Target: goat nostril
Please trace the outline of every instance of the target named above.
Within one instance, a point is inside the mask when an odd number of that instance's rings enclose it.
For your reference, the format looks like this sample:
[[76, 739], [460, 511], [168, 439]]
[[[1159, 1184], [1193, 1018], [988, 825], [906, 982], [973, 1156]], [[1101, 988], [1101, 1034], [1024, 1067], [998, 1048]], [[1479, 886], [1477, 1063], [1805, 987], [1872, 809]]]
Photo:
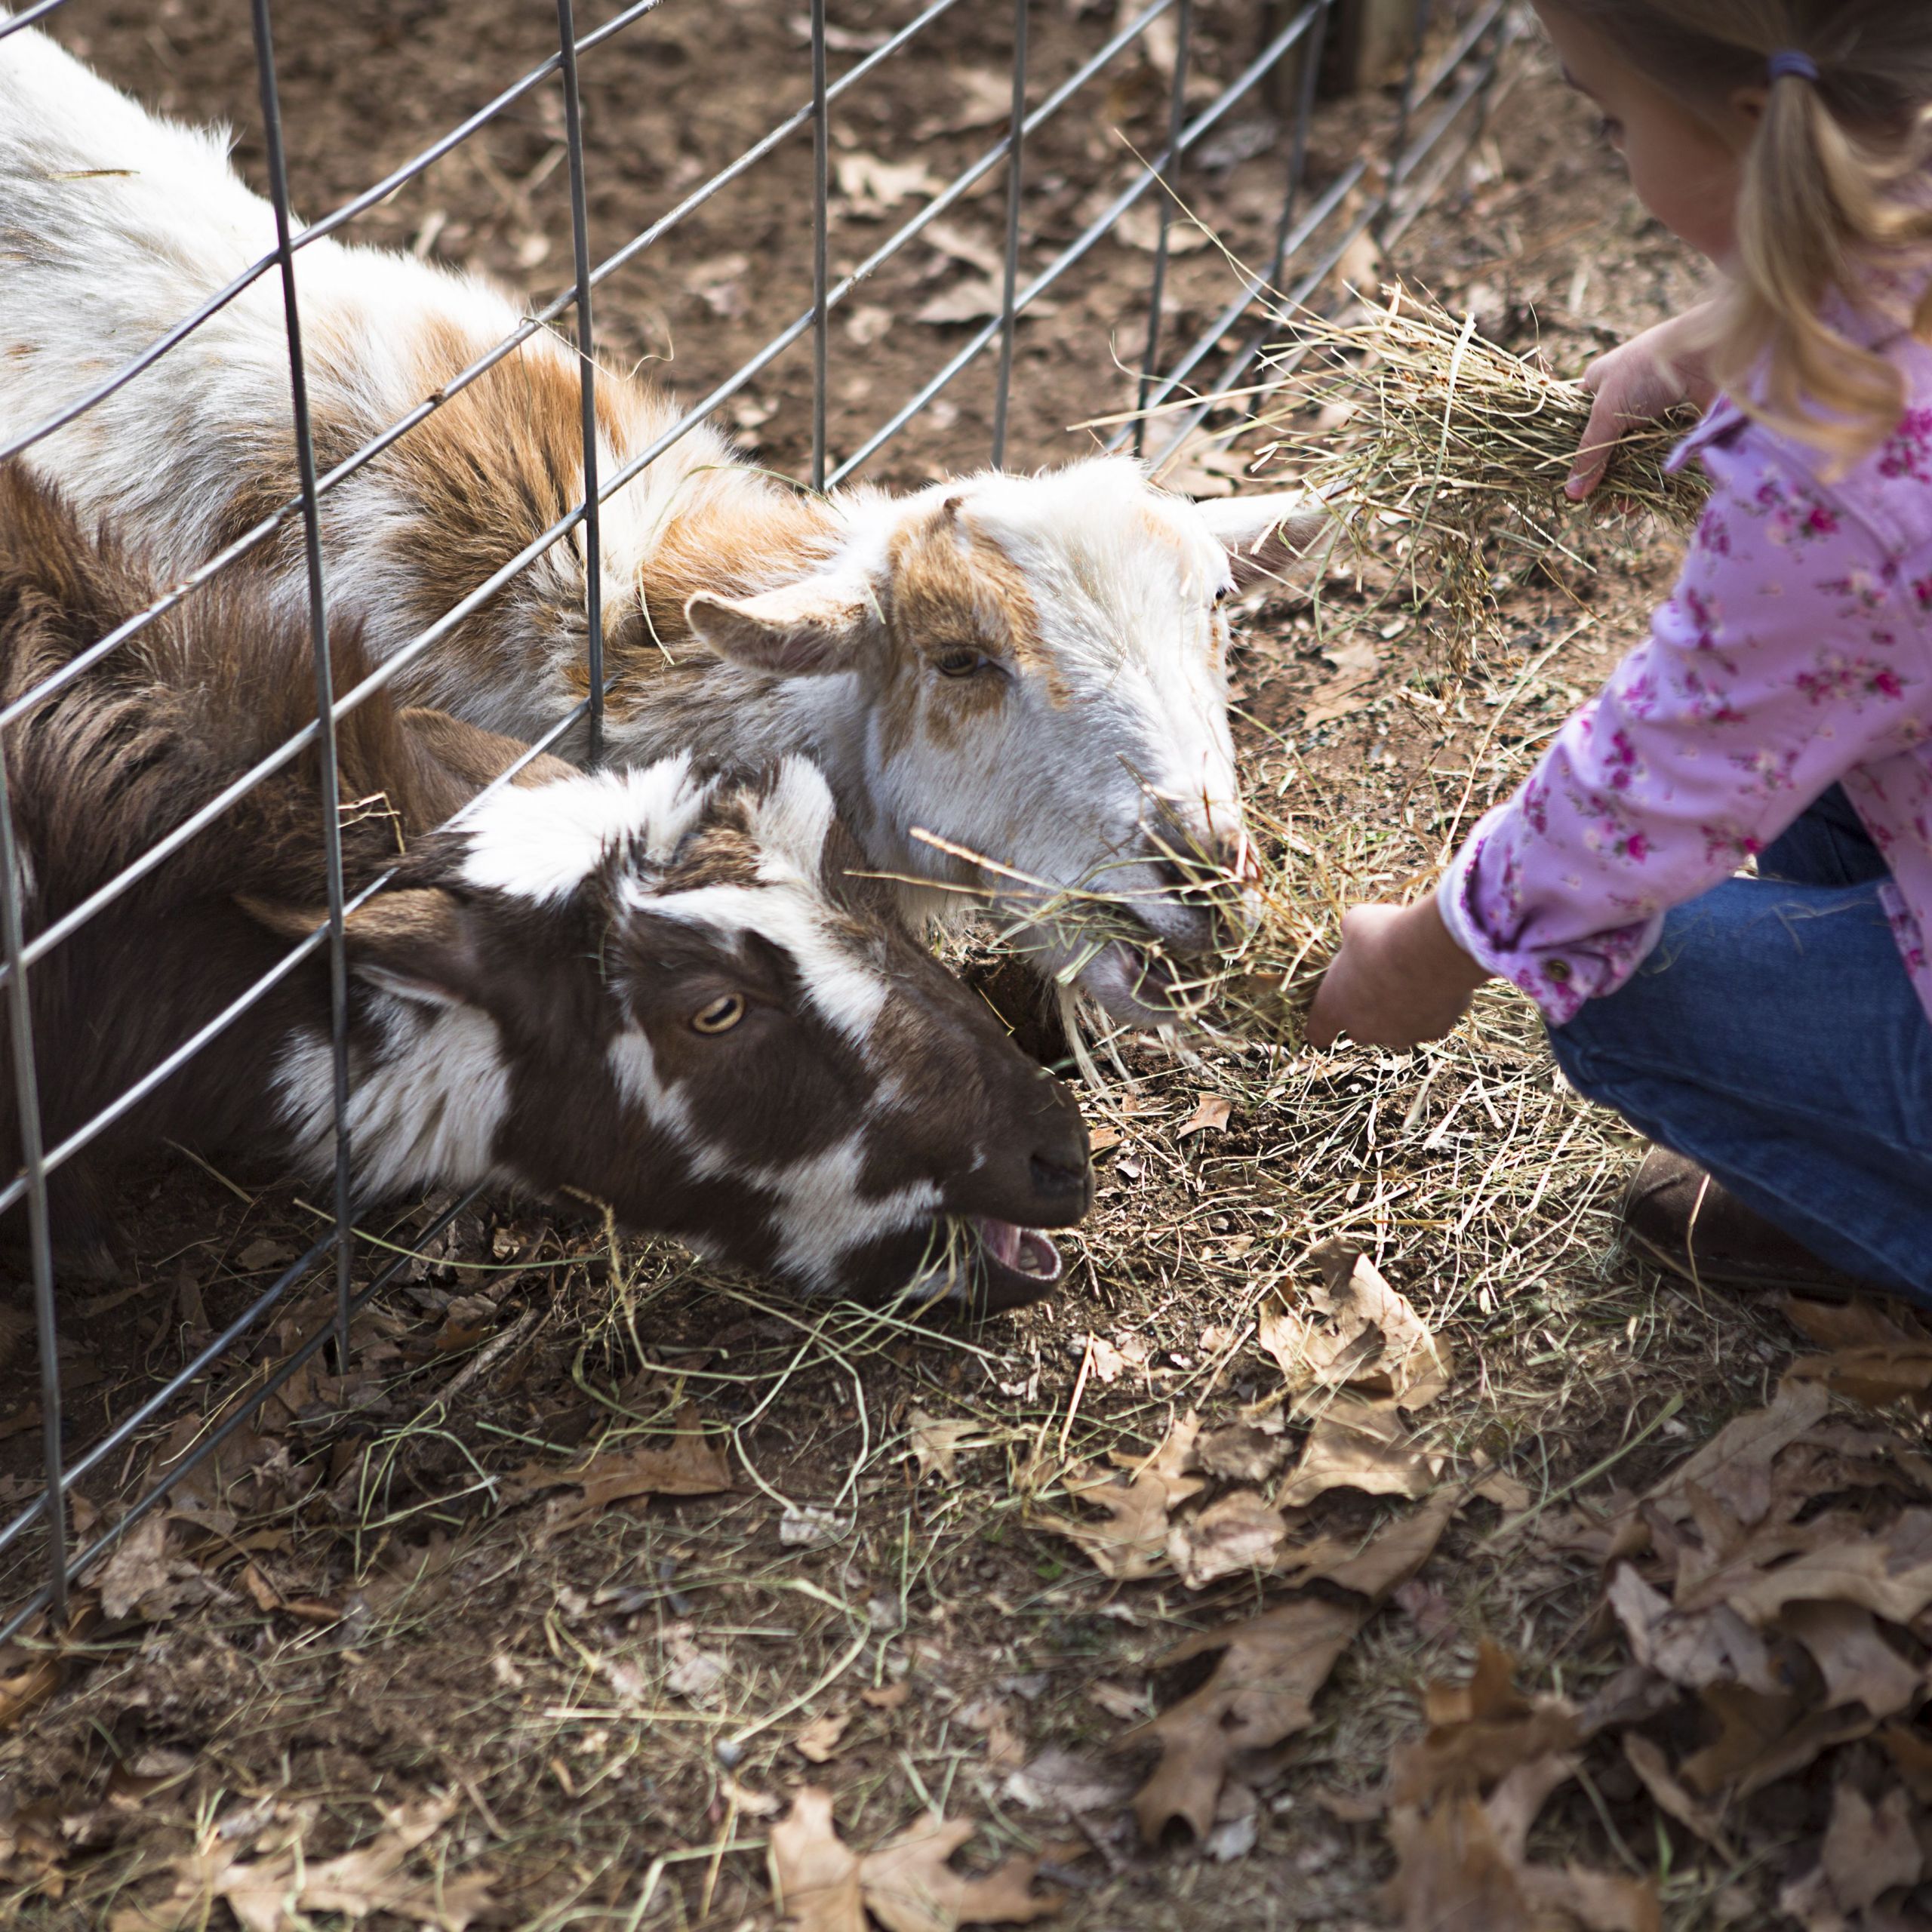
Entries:
[[1060, 1161], [1037, 1154], [1030, 1157], [1029, 1176], [1035, 1190], [1044, 1196], [1066, 1195], [1084, 1190], [1088, 1184], [1088, 1169], [1084, 1158], [1078, 1166], [1069, 1166]]

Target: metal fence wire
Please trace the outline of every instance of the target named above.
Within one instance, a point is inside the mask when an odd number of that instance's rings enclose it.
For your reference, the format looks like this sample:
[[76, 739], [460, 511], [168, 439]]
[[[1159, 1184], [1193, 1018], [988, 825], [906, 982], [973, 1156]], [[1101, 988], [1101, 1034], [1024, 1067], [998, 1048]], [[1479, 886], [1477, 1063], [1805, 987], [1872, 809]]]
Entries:
[[[37, 1343], [44, 1487], [0, 1529], [0, 1560], [17, 1598], [0, 1616], [0, 1642], [34, 1623], [57, 1641], [76, 1581], [331, 1342], [347, 1364], [350, 1320], [408, 1264], [399, 1254], [357, 1283], [356, 1201], [352, 1197], [344, 915], [378, 888], [344, 898], [334, 745], [337, 723], [580, 525], [587, 555], [587, 697], [501, 779], [582, 724], [598, 757], [605, 695], [598, 508], [801, 342], [811, 358], [811, 482], [834, 488], [870, 462], [970, 366], [992, 358], [992, 447], [959, 454], [999, 463], [1007, 454], [1017, 321], [1149, 198], [1157, 214], [1134, 395], [1140, 413], [1107, 441], [1159, 463], [1205, 423], [1236, 429], [1270, 331], [1266, 309], [1315, 298], [1361, 235], [1390, 245], [1423, 209], [1475, 135], [1503, 50], [1518, 29], [1507, 0], [1414, 0], [1411, 57], [1389, 136], [1361, 152], [1312, 195], [1304, 180], [1323, 53], [1367, 1], [1318, 0], [1260, 8], [1260, 47], [1223, 85], [1199, 88], [1189, 61], [1198, 0], [1130, 5], [1072, 70], [1045, 88], [1029, 72], [1029, 14], [1051, 0], [934, 0], [834, 77], [828, 54], [851, 48], [812, 0], [797, 73], [772, 75], [773, 94], [801, 100], [761, 138], [600, 261], [592, 259], [579, 70], [602, 46], [670, 0], [638, 0], [580, 35], [572, 0], [555, 0], [558, 51], [410, 159], [317, 221], [300, 226], [292, 215], [269, 0], [250, 0], [275, 248], [69, 406], [0, 448], [2, 463], [54, 434], [158, 362], [254, 281], [278, 276], [283, 294], [298, 494], [0, 713], [0, 734], [152, 621], [299, 518], [305, 550], [316, 696], [315, 718], [69, 913], [28, 939], [3, 738], [0, 737], [0, 937], [22, 1166], [0, 1186], [0, 1213], [25, 1207]], [[269, 990], [316, 953], [326, 954], [334, 1011], [334, 1198], [327, 1230], [182, 1367], [92, 1443], [72, 1451], [63, 1432], [59, 1295], [48, 1202], [50, 1177], [171, 1076]], [[320, 475], [310, 433], [294, 257], [390, 196], [523, 98], [554, 83], [561, 90], [574, 270], [569, 287], [414, 409]], [[255, 984], [57, 1145], [42, 1134], [42, 1082], [60, 1072], [36, 1058], [28, 994], [29, 976], [80, 928], [220, 817], [251, 788], [313, 748], [320, 769], [328, 918]], [[355, 685], [337, 690], [331, 660], [319, 502], [543, 329], [573, 329], [582, 378], [583, 494], [563, 516]], [[745, 173], [805, 135], [811, 140], [813, 300], [614, 474], [599, 475], [595, 451], [596, 291]], [[846, 273], [832, 271], [831, 107], [891, 63], [920, 60], [921, 36], [945, 14], [981, 11], [1003, 23], [1011, 7], [1011, 108], [1004, 132]], [[826, 443], [829, 329], [835, 312], [884, 263], [1001, 169], [1005, 194], [998, 307], [851, 451], [835, 460]], [[1192, 156], [1238, 106], [1258, 97], [1285, 120], [1280, 208], [1267, 260], [1232, 281], [1226, 303], [1190, 341], [1171, 345], [1163, 319], [1172, 221]], [[1029, 228], [1028, 142], [1166, 21], [1161, 67], [1172, 64], [1164, 145], [1033, 274], [1021, 270]], [[270, 1315], [318, 1271], [333, 1269], [335, 1316], [263, 1375], [251, 1393], [97, 1534], [75, 1534], [69, 1499], [222, 1361], [261, 1346]], [[39, 0], [0, 21], [0, 40], [55, 13], [64, 0]], [[458, 1198], [421, 1233], [433, 1240], [482, 1190]]]

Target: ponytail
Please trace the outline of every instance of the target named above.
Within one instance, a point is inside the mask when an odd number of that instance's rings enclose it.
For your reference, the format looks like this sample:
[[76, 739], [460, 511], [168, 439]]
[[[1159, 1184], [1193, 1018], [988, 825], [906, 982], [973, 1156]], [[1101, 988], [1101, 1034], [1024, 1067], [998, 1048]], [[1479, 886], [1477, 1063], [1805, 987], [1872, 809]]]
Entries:
[[1932, 339], [1932, 177], [1926, 171], [1932, 112], [1932, 7], [1921, 0], [1557, 0], [1592, 26], [1633, 64], [1695, 111], [1710, 109], [1753, 85], [1767, 89], [1766, 107], [1743, 160], [1735, 278], [1714, 313], [1707, 345], [1714, 376], [1758, 419], [1848, 463], [1865, 456], [1897, 429], [1906, 401], [1897, 366], [1833, 324], [1873, 297], [1875, 281], [1902, 270], [1926, 280], [1912, 321], [1915, 334]]

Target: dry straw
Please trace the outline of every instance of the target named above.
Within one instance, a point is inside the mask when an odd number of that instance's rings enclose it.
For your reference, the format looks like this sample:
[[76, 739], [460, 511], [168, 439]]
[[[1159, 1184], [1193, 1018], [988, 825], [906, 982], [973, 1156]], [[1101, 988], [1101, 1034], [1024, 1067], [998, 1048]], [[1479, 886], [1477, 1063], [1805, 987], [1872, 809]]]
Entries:
[[[1589, 527], [1630, 529], [1632, 509], [1681, 531], [1694, 525], [1708, 495], [1701, 474], [1665, 468], [1671, 450], [1697, 419], [1690, 411], [1627, 426], [1613, 448], [1604, 481], [1586, 505], [1574, 504], [1563, 492], [1587, 428], [1592, 398], [1578, 383], [1556, 378], [1537, 358], [1516, 355], [1481, 337], [1474, 315], [1460, 319], [1440, 305], [1395, 287], [1340, 320], [1301, 310], [1285, 318], [1293, 337], [1272, 352], [1272, 366], [1294, 378], [1279, 404], [1259, 419], [1275, 436], [1266, 462], [1296, 463], [1305, 481], [1329, 497], [1364, 541], [1382, 518], [1407, 528], [1404, 574], [1414, 601], [1438, 613], [1439, 634], [1458, 667], [1494, 612], [1499, 578], [1537, 563], [1592, 567], [1575, 546]], [[1324, 412], [1331, 423], [1346, 409], [1339, 427], [1310, 428], [1309, 412]]]

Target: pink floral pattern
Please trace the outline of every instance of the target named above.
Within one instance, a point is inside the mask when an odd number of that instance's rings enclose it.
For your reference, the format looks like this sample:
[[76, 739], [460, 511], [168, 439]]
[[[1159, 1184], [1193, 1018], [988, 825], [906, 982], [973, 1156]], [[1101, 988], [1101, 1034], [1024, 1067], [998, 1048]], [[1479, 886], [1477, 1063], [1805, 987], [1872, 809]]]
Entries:
[[1891, 867], [1884, 905], [1909, 974], [1932, 1017], [1932, 352], [1902, 337], [1887, 347], [1906, 374], [1912, 405], [1890, 439], [1847, 475], [1829, 476], [1824, 460], [1721, 401], [1675, 460], [1701, 459], [1715, 488], [1673, 594], [1654, 615], [1651, 634], [1563, 729], [1516, 795], [1485, 817], [1452, 866], [1438, 899], [1450, 930], [1477, 959], [1526, 992], [1556, 1024], [1623, 983], [1657, 942], [1664, 913], [1736, 872], [1834, 782], [1841, 782]]

